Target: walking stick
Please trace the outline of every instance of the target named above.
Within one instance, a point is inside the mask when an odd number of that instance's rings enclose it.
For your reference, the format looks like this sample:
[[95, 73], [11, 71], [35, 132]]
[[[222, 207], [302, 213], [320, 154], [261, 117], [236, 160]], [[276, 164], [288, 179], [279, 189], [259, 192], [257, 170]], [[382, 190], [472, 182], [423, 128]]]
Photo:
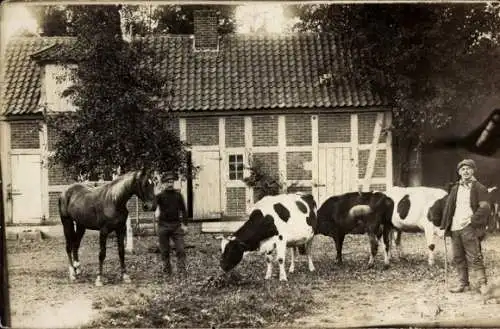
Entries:
[[448, 256], [446, 240], [446, 236], [444, 233], [443, 238], [444, 245], [444, 249], [445, 271], [445, 289], [448, 289], [448, 261], [447, 254]]

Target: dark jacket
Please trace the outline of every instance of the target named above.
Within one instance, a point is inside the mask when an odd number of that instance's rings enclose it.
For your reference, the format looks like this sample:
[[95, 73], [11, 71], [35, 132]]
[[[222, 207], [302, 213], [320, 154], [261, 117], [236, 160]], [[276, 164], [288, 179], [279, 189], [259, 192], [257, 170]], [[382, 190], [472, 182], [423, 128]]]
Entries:
[[[490, 213], [489, 194], [486, 187], [477, 181], [473, 181], [471, 186], [470, 205], [473, 212], [470, 225], [475, 229], [480, 238], [484, 237], [486, 227]], [[448, 197], [444, 206], [443, 216], [440, 228], [445, 230], [446, 234], [449, 235], [453, 218], [455, 211], [459, 182], [453, 184], [450, 190]]]
[[187, 215], [186, 208], [183, 197], [181, 193], [174, 189], [166, 189], [156, 196], [157, 205], [160, 209], [159, 224], [165, 223], [180, 222], [180, 214], [182, 217], [182, 222], [187, 225]]

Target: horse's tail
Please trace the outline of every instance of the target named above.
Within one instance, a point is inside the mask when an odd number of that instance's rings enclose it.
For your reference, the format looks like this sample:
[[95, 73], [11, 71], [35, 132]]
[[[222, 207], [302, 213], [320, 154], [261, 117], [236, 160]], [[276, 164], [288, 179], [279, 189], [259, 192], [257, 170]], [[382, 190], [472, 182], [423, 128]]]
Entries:
[[67, 211], [67, 200], [66, 193], [64, 192], [62, 192], [58, 199], [58, 202], [59, 214], [62, 220], [63, 217], [67, 217], [68, 212]]
[[68, 203], [69, 197], [68, 199], [67, 191], [63, 191], [65, 192], [62, 192], [58, 200], [58, 204], [60, 219], [63, 226], [64, 232], [66, 239], [72, 239], [76, 234], [75, 228], [72, 220], [68, 212]]

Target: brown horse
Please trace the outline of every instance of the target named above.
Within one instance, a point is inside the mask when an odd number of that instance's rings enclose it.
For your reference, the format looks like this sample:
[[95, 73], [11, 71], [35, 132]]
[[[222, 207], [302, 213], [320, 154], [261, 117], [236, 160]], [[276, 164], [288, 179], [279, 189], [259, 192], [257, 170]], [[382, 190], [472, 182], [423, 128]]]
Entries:
[[125, 263], [124, 239], [126, 234], [126, 222], [128, 215], [127, 202], [135, 193], [143, 202], [144, 210], [151, 211], [156, 207], [154, 191], [155, 186], [149, 174], [144, 170], [127, 173], [110, 182], [92, 189], [80, 183], [71, 184], [61, 195], [59, 199], [59, 211], [66, 241], [66, 248], [69, 264], [69, 277], [71, 281], [75, 280], [77, 275], [81, 273], [78, 253], [81, 241], [86, 229], [99, 230], [99, 241], [100, 245], [99, 260], [99, 272], [95, 282], [96, 286], [102, 286], [102, 275], [103, 265], [106, 255], [106, 244], [109, 233], [116, 232], [123, 282], [130, 283], [130, 278], [126, 272]]

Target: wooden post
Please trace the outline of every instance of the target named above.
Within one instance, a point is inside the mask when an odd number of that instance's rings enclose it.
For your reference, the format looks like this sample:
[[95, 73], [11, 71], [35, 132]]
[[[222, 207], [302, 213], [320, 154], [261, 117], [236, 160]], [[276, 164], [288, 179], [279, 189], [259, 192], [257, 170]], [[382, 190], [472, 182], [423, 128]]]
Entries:
[[131, 253], [133, 252], [133, 231], [131, 221], [131, 216], [128, 216], [126, 223], [126, 244], [125, 248], [126, 252]]
[[380, 111], [377, 115], [373, 136], [369, 157], [368, 159], [366, 171], [364, 179], [363, 188], [364, 191], [368, 191], [371, 181], [373, 174], [376, 157], [377, 148], [379, 141], [381, 133], [383, 123], [384, 113]]

